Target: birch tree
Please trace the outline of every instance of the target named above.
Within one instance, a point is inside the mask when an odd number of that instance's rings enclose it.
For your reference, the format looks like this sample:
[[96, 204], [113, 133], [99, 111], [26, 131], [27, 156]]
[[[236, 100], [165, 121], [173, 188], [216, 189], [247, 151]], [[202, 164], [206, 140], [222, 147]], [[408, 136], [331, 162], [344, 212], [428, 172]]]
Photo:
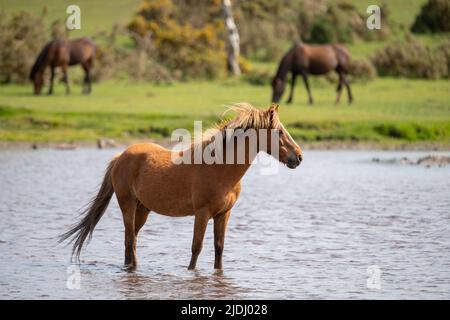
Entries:
[[231, 0], [222, 0], [222, 8], [224, 16], [225, 22], [225, 26], [227, 31], [228, 37], [227, 67], [229, 72], [234, 75], [239, 76], [241, 73], [239, 65], [240, 45], [240, 40], [238, 30], [233, 17], [232, 9]]

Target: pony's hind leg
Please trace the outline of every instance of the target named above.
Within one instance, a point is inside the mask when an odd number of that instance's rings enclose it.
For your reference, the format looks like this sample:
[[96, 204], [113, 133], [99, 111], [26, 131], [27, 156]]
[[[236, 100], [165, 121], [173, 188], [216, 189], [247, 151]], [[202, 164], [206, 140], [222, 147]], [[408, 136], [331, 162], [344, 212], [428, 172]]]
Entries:
[[313, 105], [313, 98], [311, 92], [309, 83], [308, 78], [308, 76], [306, 72], [303, 72], [302, 75], [304, 83], [306, 89], [308, 94], [309, 104]]
[[136, 250], [136, 244], [135, 221], [135, 217], [137, 206], [137, 200], [130, 195], [124, 196], [117, 194], [117, 198], [122, 212], [124, 225], [125, 229], [125, 252], [124, 267], [127, 271], [131, 271], [135, 269], [137, 265]]
[[343, 83], [342, 73], [340, 72], [338, 72], [339, 80], [337, 88], [337, 94], [335, 104], [339, 104], [342, 91]]
[[345, 73], [344, 74], [343, 72], [342, 77], [343, 82], [347, 89], [348, 98], [348, 102], [350, 105], [353, 101], [353, 98], [351, 90], [349, 81]]
[[83, 88], [83, 93], [86, 94], [90, 94], [91, 92], [91, 74], [92, 60], [90, 59], [91, 60], [86, 61], [82, 66], [85, 73]]
[[150, 210], [145, 207], [140, 203], [137, 204], [135, 215], [135, 236], [137, 237], [139, 232], [145, 223], [146, 223]]

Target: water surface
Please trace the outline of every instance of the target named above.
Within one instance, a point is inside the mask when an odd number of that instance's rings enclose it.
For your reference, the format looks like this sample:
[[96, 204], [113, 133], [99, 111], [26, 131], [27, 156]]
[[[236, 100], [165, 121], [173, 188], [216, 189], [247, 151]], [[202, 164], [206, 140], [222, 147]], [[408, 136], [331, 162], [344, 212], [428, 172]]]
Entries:
[[[7, 299], [104, 299], [234, 299], [243, 298], [258, 299], [411, 298], [450, 299], [450, 166], [445, 168], [372, 163], [371, 158], [389, 159], [406, 156], [413, 159], [430, 153], [354, 151], [306, 151], [304, 163], [296, 171], [281, 167], [277, 175], [263, 176], [257, 166], [252, 167], [243, 180], [243, 192], [232, 212], [225, 244], [223, 273], [213, 271], [214, 250], [211, 223], [208, 228], [196, 271], [187, 271], [192, 237], [193, 217], [173, 218], [152, 214], [140, 234], [138, 245], [139, 268], [134, 274], [122, 271], [124, 235], [120, 212], [115, 198], [97, 227], [92, 240], [82, 256], [80, 289], [68, 289], [67, 282], [70, 275], [70, 248], [56, 244], [56, 236], [65, 231], [77, 218], [77, 211], [91, 196], [101, 179], [107, 163], [118, 150], [79, 149], [70, 151], [42, 150], [0, 150], [0, 299]], [[367, 285], [367, 280], [376, 276], [375, 285]]]

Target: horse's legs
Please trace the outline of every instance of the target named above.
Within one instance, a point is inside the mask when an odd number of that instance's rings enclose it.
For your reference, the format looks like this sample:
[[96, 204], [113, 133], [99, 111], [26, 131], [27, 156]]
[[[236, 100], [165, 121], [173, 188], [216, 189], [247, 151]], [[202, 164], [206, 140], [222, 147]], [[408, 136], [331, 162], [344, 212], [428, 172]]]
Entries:
[[202, 249], [203, 240], [207, 225], [210, 217], [207, 211], [199, 210], [195, 215], [194, 230], [192, 246], [192, 254], [189, 266], [188, 265], [188, 270], [192, 270], [195, 269], [197, 259]]
[[83, 93], [88, 94], [91, 92], [91, 70], [92, 62], [93, 61], [89, 60], [87, 62], [82, 65], [85, 75], [84, 82]]
[[337, 95], [335, 104], [338, 104], [340, 101], [341, 94], [342, 90], [342, 86], [343, 82], [342, 73], [340, 72], [338, 72], [339, 77], [337, 89]]
[[230, 216], [231, 211], [228, 211], [220, 215], [214, 217], [214, 240], [215, 254], [215, 258], [214, 269], [222, 269], [222, 255], [224, 247], [224, 241], [228, 220]]
[[65, 82], [66, 90], [66, 94], [70, 94], [69, 80], [68, 77], [68, 67], [67, 65], [63, 65], [62, 67], [63, 73], [63, 81]]
[[309, 104], [313, 104], [313, 100], [310, 89], [307, 73], [305, 72], [303, 72], [302, 75], [304, 82], [306, 90], [307, 89], [309, 101]]
[[348, 100], [349, 104], [351, 104], [353, 100], [353, 97], [351, 91], [349, 82], [347, 77], [345, 73], [342, 73], [342, 78], [343, 82], [345, 85], [347, 89], [348, 96]]
[[50, 83], [48, 94], [50, 95], [53, 94], [53, 88], [55, 73], [55, 67], [53, 66], [50, 67], [51, 72]]
[[288, 104], [292, 103], [293, 99], [293, 95], [296, 81], [296, 76], [298, 75], [294, 72], [292, 72], [291, 81], [291, 88], [289, 97], [287, 101]]
[[117, 194], [117, 198], [122, 212], [125, 229], [125, 257], [124, 266], [129, 272], [135, 269], [137, 264], [136, 253], [136, 243], [135, 222], [135, 218], [137, 206], [137, 201], [130, 195], [123, 195]]
[[135, 233], [136, 237], [137, 237], [140, 230], [146, 222], [149, 214], [149, 210], [139, 203], [137, 206], [135, 214]]

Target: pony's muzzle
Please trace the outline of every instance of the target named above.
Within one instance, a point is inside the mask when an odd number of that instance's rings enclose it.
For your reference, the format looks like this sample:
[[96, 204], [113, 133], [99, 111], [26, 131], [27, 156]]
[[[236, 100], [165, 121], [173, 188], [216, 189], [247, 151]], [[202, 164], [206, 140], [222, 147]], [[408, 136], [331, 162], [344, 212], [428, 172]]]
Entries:
[[294, 169], [300, 165], [303, 159], [303, 157], [300, 153], [299, 155], [295, 155], [294, 157], [289, 157], [287, 162], [286, 165], [288, 168], [293, 169]]

